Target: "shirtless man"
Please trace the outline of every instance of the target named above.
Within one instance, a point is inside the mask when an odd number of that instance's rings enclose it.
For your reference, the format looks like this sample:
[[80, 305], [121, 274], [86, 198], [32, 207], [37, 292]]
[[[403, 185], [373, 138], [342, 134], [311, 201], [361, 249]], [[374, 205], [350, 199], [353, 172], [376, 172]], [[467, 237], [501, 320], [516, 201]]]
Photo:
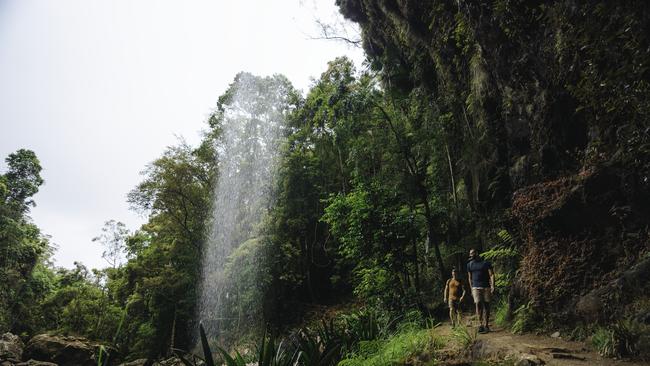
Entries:
[[449, 305], [449, 314], [451, 322], [453, 327], [460, 324], [460, 304], [463, 300], [465, 295], [465, 286], [463, 286], [462, 282], [457, 276], [457, 271], [453, 268], [451, 273], [452, 277], [451, 279], [447, 280], [444, 291], [444, 302]]
[[490, 311], [490, 300], [494, 290], [494, 274], [491, 263], [482, 259], [473, 248], [470, 252], [470, 260], [467, 265], [467, 270], [473, 298], [475, 303], [476, 310], [476, 314], [480, 322], [479, 333], [485, 333], [490, 331], [489, 325]]

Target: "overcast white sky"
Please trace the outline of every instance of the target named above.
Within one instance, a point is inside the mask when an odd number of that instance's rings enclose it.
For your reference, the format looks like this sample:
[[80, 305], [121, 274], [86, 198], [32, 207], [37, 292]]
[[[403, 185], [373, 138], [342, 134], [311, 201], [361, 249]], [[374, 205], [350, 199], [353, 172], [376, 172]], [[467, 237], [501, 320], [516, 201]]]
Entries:
[[101, 232], [104, 221], [111, 219], [122, 221], [133, 231], [145, 221], [127, 208], [126, 195], [141, 179], [140, 171], [182, 135], [189, 143], [196, 143], [207, 116], [238, 71], [248, 71], [259, 75], [284, 74], [304, 92], [312, 79], [325, 70], [327, 61], [348, 54], [360, 68], [362, 51], [337, 42], [308, 39], [318, 33], [314, 18], [335, 19], [339, 17], [333, 0], [237, 0], [189, 0], [179, 1], [145, 0], [0, 0], [0, 173], [5, 171], [4, 157], [20, 148], [34, 149], [41, 162], [46, 183], [35, 197], [37, 205], [32, 211], [33, 220], [59, 247], [54, 259], [57, 265], [71, 267], [75, 260], [95, 268], [105, 267], [99, 245], [90, 241]]

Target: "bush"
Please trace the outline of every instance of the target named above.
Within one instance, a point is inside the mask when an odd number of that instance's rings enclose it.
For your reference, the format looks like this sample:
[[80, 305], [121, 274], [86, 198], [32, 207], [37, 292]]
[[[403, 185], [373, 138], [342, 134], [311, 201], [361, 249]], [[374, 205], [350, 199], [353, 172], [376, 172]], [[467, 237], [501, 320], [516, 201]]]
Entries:
[[649, 356], [647, 349], [650, 345], [650, 327], [628, 319], [617, 322], [608, 328], [598, 327], [591, 338], [591, 342], [601, 356], [608, 357], [627, 357], [640, 356], [645, 357]]
[[390, 322], [387, 315], [379, 311], [372, 308], [366, 308], [354, 312], [350, 314], [346, 314], [341, 316], [342, 325], [345, 333], [350, 335], [354, 343], [373, 340], [387, 336], [387, 332]]
[[496, 325], [503, 327], [507, 326], [509, 324], [508, 315], [508, 307], [509, 307], [508, 303], [506, 299], [501, 299], [496, 305], [495, 313], [495, 317], [494, 320]]
[[521, 306], [515, 310], [514, 315], [514, 319], [511, 330], [514, 333], [520, 334], [535, 329], [539, 324], [537, 315], [532, 307], [531, 303], [528, 303]]
[[377, 366], [403, 364], [413, 364], [412, 359], [419, 359], [422, 363], [431, 360], [430, 355], [441, 345], [429, 329], [409, 329], [396, 334], [386, 340], [379, 340], [362, 342], [357, 352], [350, 355], [339, 363], [340, 366]]

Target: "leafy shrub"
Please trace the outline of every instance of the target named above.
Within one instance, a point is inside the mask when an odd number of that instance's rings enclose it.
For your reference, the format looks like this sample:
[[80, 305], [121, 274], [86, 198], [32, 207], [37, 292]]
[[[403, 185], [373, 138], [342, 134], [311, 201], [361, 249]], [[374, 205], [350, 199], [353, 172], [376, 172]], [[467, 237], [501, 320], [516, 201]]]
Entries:
[[340, 366], [377, 366], [403, 364], [411, 364], [410, 360], [417, 358], [424, 358], [428, 356], [441, 346], [430, 330], [426, 329], [411, 329], [398, 333], [386, 340], [365, 341], [360, 344], [359, 351], [350, 355], [339, 363]]
[[481, 256], [499, 266], [500, 270], [495, 275], [495, 286], [498, 293], [503, 293], [511, 287], [516, 271], [520, 257], [519, 249], [515, 247], [514, 239], [508, 231], [503, 229], [497, 232], [497, 244], [493, 247], [481, 254]]
[[322, 337], [318, 334], [302, 333], [298, 339], [297, 344], [298, 353], [296, 361], [302, 365], [336, 365], [342, 356], [342, 348], [344, 344], [342, 339], [335, 338], [330, 336], [326, 337]]
[[[355, 365], [363, 361], [361, 364], [382, 365], [383, 360], [405, 360], [410, 357], [416, 357], [420, 353], [427, 356], [438, 346], [429, 328], [422, 329], [426, 322], [419, 311], [411, 311], [391, 319], [387, 314], [372, 308], [366, 308], [341, 316], [338, 320], [323, 321], [314, 330], [306, 328], [280, 342], [275, 338], [265, 334], [257, 344], [257, 364], [261, 366], [275, 366], [294, 365], [310, 366], [314, 365], [325, 366], [337, 365], [341, 361]], [[217, 347], [223, 363], [228, 366], [241, 366], [251, 363], [237, 351], [232, 355], [222, 348]], [[203, 361], [208, 366], [216, 364], [206, 336], [202, 326], [200, 326], [200, 338], [204, 356]], [[195, 366], [201, 363], [191, 359], [190, 355], [176, 349], [175, 352], [186, 366]], [[348, 356], [347, 360], [340, 361], [346, 353]], [[390, 338], [389, 334], [394, 331], [395, 335]]]
[[617, 322], [608, 328], [598, 327], [591, 338], [591, 342], [601, 356], [610, 357], [647, 356], [646, 351], [650, 343], [650, 331], [649, 327], [629, 319]]
[[591, 338], [591, 342], [601, 356], [608, 357], [615, 357], [615, 344], [614, 335], [612, 331], [608, 329], [600, 327], [601, 328], [597, 328]]
[[390, 273], [386, 269], [379, 267], [371, 267], [369, 268], [361, 268], [355, 271], [355, 277], [357, 284], [354, 290], [354, 294], [360, 298], [371, 299], [380, 295], [390, 287], [393, 279]]
[[585, 341], [589, 336], [589, 334], [593, 332], [589, 326], [586, 326], [582, 324], [579, 324], [573, 328], [569, 334], [569, 339], [575, 341]]
[[527, 303], [519, 307], [514, 313], [514, 320], [511, 329], [513, 333], [518, 333], [518, 334], [533, 330], [537, 327], [538, 323], [537, 315], [532, 307], [531, 303]]
[[388, 327], [392, 322], [388, 320], [388, 316], [373, 308], [366, 308], [357, 311], [350, 314], [342, 315], [341, 319], [345, 333], [351, 335], [353, 344], [363, 341], [370, 341], [387, 336]]
[[494, 321], [496, 325], [503, 327], [507, 326], [509, 323], [508, 314], [508, 310], [509, 306], [506, 299], [502, 299], [496, 303], [494, 314], [495, 314]]

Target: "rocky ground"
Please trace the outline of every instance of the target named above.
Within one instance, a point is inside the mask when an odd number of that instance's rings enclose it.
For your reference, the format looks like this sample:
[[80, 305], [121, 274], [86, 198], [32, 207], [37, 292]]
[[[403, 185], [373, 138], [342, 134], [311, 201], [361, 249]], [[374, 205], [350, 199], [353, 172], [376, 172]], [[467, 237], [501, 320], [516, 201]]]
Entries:
[[[470, 347], [465, 348], [453, 338], [451, 324], [443, 324], [434, 330], [437, 335], [446, 340], [446, 345], [439, 353], [438, 357], [440, 361], [439, 365], [453, 366], [470, 365], [480, 360], [499, 364], [506, 361], [517, 366], [551, 365], [556, 366], [603, 366], [607, 365], [636, 366], [647, 365], [647, 363], [637, 362], [626, 360], [617, 360], [602, 357], [583, 343], [565, 340], [560, 333], [545, 335], [523, 334], [519, 335], [498, 327], [493, 327], [492, 332], [485, 334], [477, 334], [476, 339]], [[470, 334], [474, 331], [470, 325]]]
[[[76, 337], [45, 334], [36, 335], [25, 344], [19, 337], [10, 333], [0, 334], [0, 366], [96, 366], [98, 362], [100, 344], [80, 337]], [[156, 362], [151, 362], [145, 359], [141, 359], [120, 364], [118, 359], [114, 357], [109, 365], [128, 366], [182, 366], [183, 364], [178, 357]], [[117, 351], [103, 345], [104, 350], [115, 355]]]
[[[636, 366], [647, 365], [647, 363], [604, 358], [583, 343], [565, 340], [562, 334], [540, 335], [528, 334], [518, 335], [498, 327], [493, 327], [492, 332], [485, 334], [476, 334], [470, 345], [464, 345], [454, 336], [450, 324], [446, 323], [433, 329], [434, 334], [445, 341], [445, 346], [436, 353], [437, 364], [447, 366], [461, 366], [477, 364], [478, 361], [493, 364], [506, 364], [518, 366], [557, 365], [558, 366], [603, 366], [607, 365]], [[10, 333], [0, 334], [0, 366], [92, 366], [97, 365], [99, 345], [84, 338], [43, 334], [35, 336], [25, 344], [19, 337]], [[142, 359], [121, 363], [115, 360], [109, 364], [117, 366], [183, 366], [179, 358], [171, 358], [166, 360], [154, 362]], [[475, 334], [475, 330], [470, 319], [467, 328], [470, 334]]]

